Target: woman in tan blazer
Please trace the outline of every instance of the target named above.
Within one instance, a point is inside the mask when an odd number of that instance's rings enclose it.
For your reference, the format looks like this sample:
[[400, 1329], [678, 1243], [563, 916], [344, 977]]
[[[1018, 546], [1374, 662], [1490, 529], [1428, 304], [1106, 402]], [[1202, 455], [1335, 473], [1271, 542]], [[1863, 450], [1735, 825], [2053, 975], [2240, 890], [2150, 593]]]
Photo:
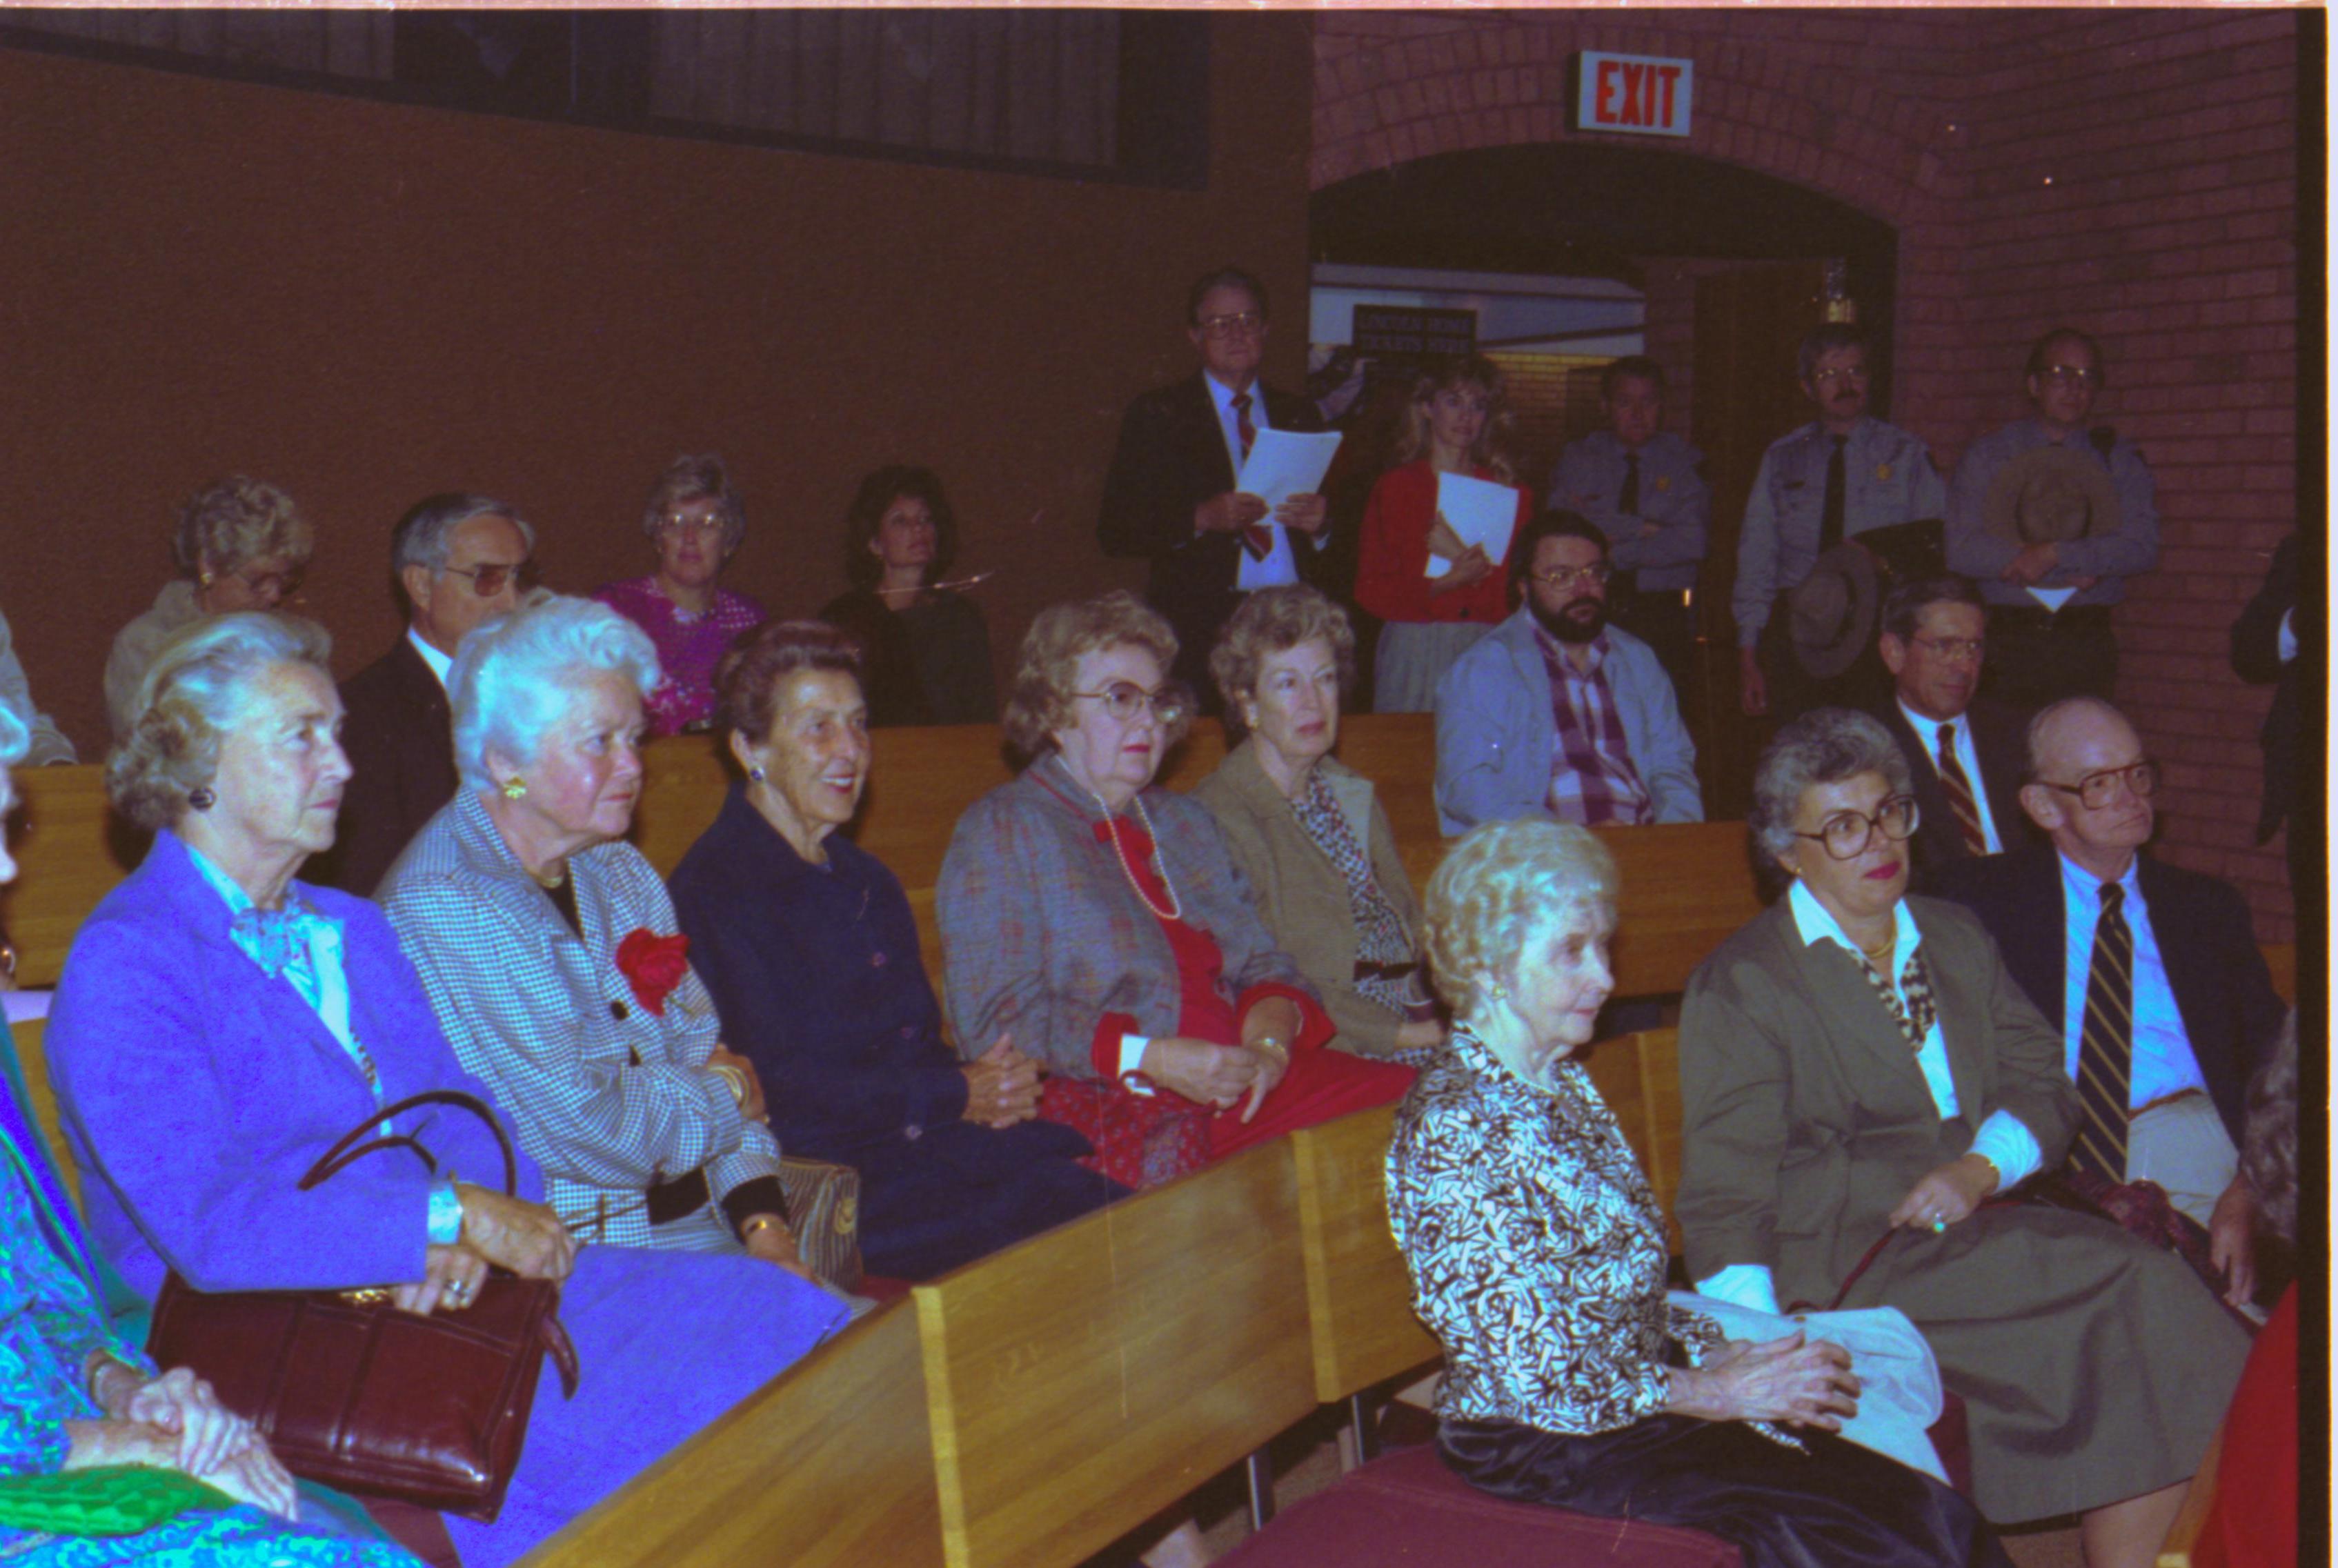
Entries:
[[1420, 965], [1418, 906], [1390, 824], [1369, 780], [1330, 757], [1339, 733], [1341, 697], [1353, 678], [1354, 638], [1344, 611], [1311, 586], [1267, 589], [1250, 595], [1231, 620], [1212, 655], [1211, 671], [1224, 698], [1227, 722], [1250, 733], [1193, 792], [1215, 816], [1269, 931], [1320, 993], [1338, 1031], [1331, 1044], [1359, 1055], [1420, 1063], [1444, 1039]]
[[2060, 1161], [2082, 1112], [2056, 1035], [2009, 977], [1994, 943], [1967, 911], [1907, 893], [1908, 838], [1918, 824], [1905, 760], [1880, 722], [1842, 710], [1818, 710], [1783, 729], [1758, 763], [1750, 823], [1758, 859], [1791, 878], [1789, 893], [1721, 946], [1691, 979], [1679, 1033], [1685, 1108], [1683, 1182], [1676, 1205], [1691, 1275], [1702, 1291], [1776, 1311], [1779, 1302], [1828, 1304], [1856, 1272], [1844, 1307], [1899, 1307], [1928, 1335], [1949, 1387], [1967, 1402], [1977, 1501], [1999, 1524], [2078, 1513], [2088, 1568], [2150, 1564], [2238, 1376], [2247, 1337], [2182, 1263], [2097, 1219], [2061, 1210], [1983, 1200]]

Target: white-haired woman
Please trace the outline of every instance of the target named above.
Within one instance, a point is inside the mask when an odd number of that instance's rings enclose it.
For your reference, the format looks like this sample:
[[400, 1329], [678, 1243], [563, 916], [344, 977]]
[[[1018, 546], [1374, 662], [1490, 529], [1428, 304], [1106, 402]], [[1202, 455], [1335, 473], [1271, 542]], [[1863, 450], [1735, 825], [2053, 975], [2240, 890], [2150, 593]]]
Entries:
[[198, 1290], [395, 1287], [399, 1306], [417, 1312], [465, 1309], [490, 1266], [563, 1281], [561, 1316], [588, 1370], [573, 1399], [548, 1387], [534, 1404], [524, 1454], [495, 1524], [447, 1520], [467, 1568], [508, 1563], [755, 1388], [840, 1324], [842, 1308], [815, 1287], [748, 1259], [602, 1247], [582, 1249], [542, 1198], [544, 1176], [523, 1158], [515, 1196], [466, 1180], [501, 1169], [496, 1141], [470, 1118], [425, 1111], [398, 1122], [433, 1159], [368, 1158], [307, 1192], [300, 1178], [338, 1137], [410, 1094], [451, 1088], [491, 1102], [494, 1093], [458, 1063], [391, 928], [373, 904], [295, 879], [304, 859], [329, 843], [349, 769], [336, 737], [341, 712], [318, 628], [270, 615], [231, 614], [204, 622], [165, 646], [148, 673], [130, 735], [107, 765], [115, 808], [157, 835], [144, 863], [84, 924], [66, 965], [46, 1034], [50, 1063], [84, 1187], [91, 1236], [132, 1288], [151, 1296], [171, 1268]]
[[493, 1087], [546, 1177], [548, 1201], [584, 1240], [748, 1254], [801, 1273], [779, 1179], [780, 1155], [752, 1063], [721, 1045], [713, 1002], [693, 969], [664, 885], [642, 854], [622, 840], [641, 790], [644, 693], [657, 687], [660, 666], [646, 634], [613, 610], [585, 599], [545, 596], [467, 637], [449, 673], [456, 759], [463, 787], [412, 843], [380, 887], [379, 897], [461, 1061]]
[[645, 631], [658, 657], [663, 679], [644, 696], [649, 733], [660, 736], [709, 729], [714, 718], [714, 668], [736, 635], [762, 622], [768, 612], [758, 600], [720, 586], [719, 576], [745, 537], [745, 507], [722, 457], [710, 454], [677, 457], [653, 484], [640, 525], [657, 554], [657, 568], [648, 576], [604, 584], [593, 594]]
[[1761, 865], [1792, 882], [1788, 893], [1720, 946], [1690, 978], [1680, 1028], [1684, 1165], [1676, 1207], [1690, 1272], [1704, 1292], [1764, 1310], [1797, 1301], [1896, 1306], [1928, 1335], [1949, 1387], [1967, 1401], [1975, 1496], [1990, 1519], [2012, 1523], [2077, 1513], [2088, 1568], [2137, 1568], [2151, 1563], [2238, 1375], [2247, 1338], [2184, 1264], [2094, 1217], [2032, 1204], [1984, 1204], [1986, 1199], [2060, 1162], [2083, 1114], [2057, 1034], [2030, 1004], [1976, 916], [1957, 905], [1907, 895], [1910, 838], [1918, 825], [1904, 755], [1879, 720], [1842, 709], [1819, 709], [1782, 729], [1757, 763], [1749, 827]]
[[2004, 1565], [2007, 1560], [1976, 1512], [1939, 1480], [1834, 1436], [1857, 1411], [1862, 1386], [1842, 1348], [1790, 1331], [1759, 1343], [1728, 1339], [1713, 1318], [1667, 1296], [1665, 1219], [1613, 1115], [1572, 1054], [1587, 1041], [1613, 981], [1606, 956], [1617, 887], [1612, 858], [1586, 828], [1542, 820], [1483, 826], [1455, 846], [1427, 889], [1426, 946], [1436, 982], [1456, 1013], [1448, 1051], [1425, 1071], [1400, 1109], [1386, 1169], [1392, 1230], [1412, 1273], [1416, 1309], [1446, 1347], [1449, 1368], [1437, 1395], [1443, 1455], [1472, 1485], [1518, 1500], [1702, 1530], [1737, 1544], [1748, 1568], [1793, 1564]]
[[103, 677], [108, 713], [116, 740], [125, 738], [137, 710], [142, 679], [162, 646], [178, 632], [206, 615], [273, 609], [299, 590], [312, 552], [314, 539], [309, 524], [285, 493], [271, 484], [232, 475], [203, 486], [182, 505], [172, 544], [180, 575], [163, 587], [152, 607], [124, 626], [114, 641]]

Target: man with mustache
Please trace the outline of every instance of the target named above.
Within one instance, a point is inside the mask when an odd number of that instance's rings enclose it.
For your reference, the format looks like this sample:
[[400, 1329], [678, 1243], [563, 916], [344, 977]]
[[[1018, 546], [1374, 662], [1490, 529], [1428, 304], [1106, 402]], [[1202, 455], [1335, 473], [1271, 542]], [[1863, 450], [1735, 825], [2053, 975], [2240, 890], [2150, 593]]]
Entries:
[[1859, 705], [1869, 693], [1865, 659], [1834, 681], [1822, 683], [1803, 673], [1793, 646], [1785, 600], [1829, 549], [1873, 530], [1943, 518], [1948, 505], [1945, 487], [1921, 440], [1868, 415], [1869, 373], [1865, 336], [1855, 325], [1828, 323], [1806, 335], [1798, 353], [1798, 378], [1819, 417], [1773, 444], [1765, 453], [1749, 494], [1743, 520], [1732, 604], [1738, 633], [1742, 708], [1748, 717], [1773, 713], [1783, 721], [1818, 705]]
[[1487, 821], [1540, 816], [1583, 824], [1700, 821], [1704, 818], [1692, 740], [1682, 721], [1671, 681], [1647, 642], [1609, 624], [1606, 590], [1611, 573], [1606, 538], [1597, 527], [1571, 511], [1546, 511], [1522, 528], [1509, 553], [1511, 588], [1522, 600], [1515, 612], [1455, 662], [1439, 684], [1436, 700], [1438, 764], [1435, 792], [1442, 831], [1452, 837]]
[[2252, 1200], [2236, 1165], [2249, 1077], [2269, 1050], [2285, 1013], [2254, 939], [2245, 900], [2229, 882], [2154, 860], [2145, 850], [2154, 830], [2156, 771], [2133, 727], [2114, 706], [2091, 697], [2071, 697], [2043, 709], [2028, 727], [2029, 776], [2019, 802], [2049, 843], [1955, 867], [1941, 891], [1971, 907], [1997, 942], [2014, 979], [2066, 1042], [2066, 1063], [2088, 1112], [2068, 1159], [2073, 1169], [2113, 1183], [2149, 1180], [2165, 1188], [2174, 1207], [2208, 1229], [2212, 1260], [2225, 1272], [2228, 1299], [2239, 1306], [2253, 1296]]
[[2018, 794], [2025, 775], [2022, 714], [1977, 696], [1984, 662], [1986, 610], [1974, 584], [1960, 577], [1939, 576], [1911, 580], [1895, 586], [1884, 602], [1877, 652], [1894, 681], [1892, 694], [1869, 710], [1889, 729], [1908, 762], [1920, 819], [1912, 845], [1918, 886], [1927, 887], [1946, 866], [1969, 857], [1994, 856], [2029, 842]]

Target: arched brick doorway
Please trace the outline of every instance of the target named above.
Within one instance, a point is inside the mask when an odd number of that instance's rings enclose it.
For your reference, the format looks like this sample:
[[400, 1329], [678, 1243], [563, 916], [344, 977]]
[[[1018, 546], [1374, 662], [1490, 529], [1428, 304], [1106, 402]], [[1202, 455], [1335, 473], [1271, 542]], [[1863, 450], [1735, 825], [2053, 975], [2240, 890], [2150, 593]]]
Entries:
[[[1384, 169], [1366, 170], [1315, 191], [1310, 206], [1310, 250], [1315, 262], [1421, 270], [1617, 279], [1645, 295], [1647, 348], [1667, 368], [1667, 423], [1702, 448], [1714, 496], [1712, 543], [1696, 595], [1700, 652], [1681, 683], [1682, 705], [1699, 745], [1709, 812], [1742, 815], [1753, 756], [1768, 727], [1745, 723], [1736, 709], [1733, 622], [1726, 612], [1744, 499], [1764, 446], [1810, 416], [1794, 380], [1794, 343], [1826, 314], [1831, 286], [1870, 329], [1876, 413], [1889, 416], [1900, 245], [1893, 225], [1835, 196], [1715, 157], [1613, 141], [1503, 145], [1430, 154]], [[1563, 416], [1519, 421], [1518, 478], [1540, 493], [1559, 446], [1591, 429], [1597, 408], [1570, 393]], [[1551, 381], [1565, 360], [1511, 361], [1513, 388]]]

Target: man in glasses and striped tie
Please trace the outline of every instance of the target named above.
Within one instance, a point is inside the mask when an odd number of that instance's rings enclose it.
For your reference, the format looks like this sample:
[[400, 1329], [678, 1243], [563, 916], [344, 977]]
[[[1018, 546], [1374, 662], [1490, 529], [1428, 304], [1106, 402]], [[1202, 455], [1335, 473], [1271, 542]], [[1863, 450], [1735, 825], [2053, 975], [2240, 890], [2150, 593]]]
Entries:
[[1955, 867], [1944, 890], [1973, 908], [1996, 939], [2017, 982], [2065, 1039], [2066, 1060], [2086, 1111], [2069, 1156], [2073, 1168], [2111, 1182], [2150, 1181], [2165, 1188], [2175, 1209], [2208, 1228], [2211, 1260], [2225, 1272], [2227, 1299], [2241, 1306], [2254, 1296], [2253, 1202], [2236, 1167], [2248, 1078], [2269, 1049], [2285, 1014], [2254, 937], [2242, 894], [2226, 881], [2155, 860], [2145, 849], [2154, 829], [2157, 769], [2119, 710], [2097, 699], [2078, 696], [2044, 708], [2028, 727], [2029, 780], [2019, 794], [2022, 809], [2051, 842]]
[[1999, 854], [2033, 841], [2018, 798], [2024, 773], [2023, 714], [1976, 695], [1982, 671], [1986, 608], [1977, 588], [1960, 576], [1932, 576], [1901, 582], [1885, 598], [1877, 651], [1895, 686], [1891, 696], [1870, 710], [1890, 730], [1908, 762], [1920, 823], [1913, 843], [1915, 886], [1929, 892], [1943, 868], [1963, 859]]

